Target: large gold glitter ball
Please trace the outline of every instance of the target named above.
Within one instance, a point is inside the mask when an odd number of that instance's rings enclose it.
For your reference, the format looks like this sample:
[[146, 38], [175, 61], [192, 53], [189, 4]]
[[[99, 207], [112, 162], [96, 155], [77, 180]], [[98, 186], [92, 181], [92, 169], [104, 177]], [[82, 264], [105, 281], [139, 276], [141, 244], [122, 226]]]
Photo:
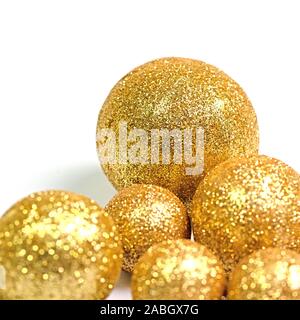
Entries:
[[180, 200], [172, 193], [168, 190], [158, 186], [148, 185], [134, 185], [120, 191], [108, 204], [105, 209], [114, 220], [118, 227], [123, 245], [124, 255], [123, 270], [130, 272], [133, 270], [135, 264], [139, 258], [148, 248], [157, 243], [167, 240], [186, 238], [190, 238], [190, 226], [189, 219], [184, 206]]
[[234, 270], [230, 278], [228, 293], [228, 298], [234, 300], [300, 300], [300, 254], [297, 253], [291, 250], [276, 248], [270, 248], [257, 251], [246, 257], [241, 260]]
[[20, 201], [10, 208], [0, 220], [0, 266], [5, 272], [4, 286], [0, 289], [0, 299], [46, 299], [104, 299], [110, 293], [120, 274], [122, 261], [122, 248], [116, 227], [107, 213], [92, 200], [84, 196], [62, 191], [46, 191], [32, 194]]
[[99, 115], [97, 129], [97, 145], [99, 157], [103, 168], [108, 178], [117, 189], [140, 183], [159, 185], [172, 191], [183, 200], [191, 198], [204, 174], [218, 164], [228, 159], [257, 154], [259, 141], [257, 118], [254, 110], [247, 96], [238, 84], [222, 71], [213, 66], [200, 61], [182, 58], [162, 58], [145, 64], [133, 70], [120, 80], [111, 91], [104, 104]]
[[133, 272], [132, 281], [132, 295], [135, 300], [210, 300], [220, 299], [224, 293], [225, 285], [225, 272], [218, 258], [214, 255], [205, 247], [195, 242], [188, 240], [177, 240], [173, 241], [166, 241], [150, 248], [139, 260]]
[[243, 257], [259, 249], [269, 247], [280, 247], [300, 250], [300, 176], [296, 171], [281, 161], [265, 156], [257, 156], [249, 158], [238, 159], [225, 162], [210, 171], [199, 186], [195, 194], [192, 205], [191, 215], [194, 234], [196, 241], [208, 246], [214, 253], [220, 256], [228, 272]]

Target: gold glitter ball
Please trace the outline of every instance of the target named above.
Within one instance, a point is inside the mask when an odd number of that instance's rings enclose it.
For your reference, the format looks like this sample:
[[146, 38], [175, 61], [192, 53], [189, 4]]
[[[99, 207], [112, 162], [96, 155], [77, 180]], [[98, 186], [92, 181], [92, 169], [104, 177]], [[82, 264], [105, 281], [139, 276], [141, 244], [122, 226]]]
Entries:
[[151, 247], [139, 260], [133, 272], [132, 281], [132, 295], [135, 300], [210, 300], [221, 299], [225, 288], [225, 272], [219, 260], [205, 247], [195, 242], [188, 240], [174, 240], [164, 242]]
[[0, 290], [0, 299], [77, 299], [104, 299], [110, 293], [120, 274], [122, 261], [122, 247], [113, 220], [95, 202], [84, 196], [62, 191], [48, 191], [33, 194], [23, 199], [10, 208], [0, 220], [0, 265], [5, 272], [4, 286]]
[[[108, 178], [117, 189], [140, 183], [159, 185], [172, 191], [183, 200], [191, 198], [205, 173], [218, 164], [228, 159], [257, 154], [259, 141], [258, 126], [255, 112], [247, 96], [238, 84], [227, 75], [215, 67], [200, 61], [182, 58], [162, 58], [145, 64], [135, 69], [120, 80], [114, 87], [107, 98], [99, 115], [97, 129], [97, 145], [99, 157], [103, 168]], [[187, 138], [186, 132], [191, 132], [191, 140]]]
[[221, 258], [228, 272], [243, 257], [256, 250], [268, 247], [280, 247], [300, 250], [300, 177], [298, 173], [281, 161], [265, 156], [259, 156], [246, 159], [246, 158], [224, 162], [210, 171], [199, 186], [195, 194], [192, 205], [191, 216], [195, 240], [208, 247]]
[[269, 248], [267, 249], [257, 251], [246, 257], [241, 260], [234, 270], [230, 278], [228, 293], [228, 298], [232, 300], [300, 300], [300, 255], [294, 251], [276, 248]]
[[168, 190], [158, 186], [148, 185], [134, 185], [120, 191], [108, 204], [105, 209], [114, 220], [118, 227], [123, 245], [124, 255], [123, 270], [130, 272], [133, 270], [135, 264], [139, 258], [148, 248], [157, 243], [167, 240], [186, 238], [190, 238], [190, 226], [189, 219], [184, 206], [176, 196]]

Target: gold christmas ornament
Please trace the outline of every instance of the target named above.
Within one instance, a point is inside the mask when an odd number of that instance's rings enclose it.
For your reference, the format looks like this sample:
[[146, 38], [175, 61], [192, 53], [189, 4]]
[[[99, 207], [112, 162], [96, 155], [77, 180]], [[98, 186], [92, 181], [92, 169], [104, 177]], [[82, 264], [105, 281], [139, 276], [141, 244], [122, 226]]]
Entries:
[[194, 234], [196, 241], [208, 246], [212, 251], [220, 257], [228, 271], [243, 257], [259, 249], [267, 247], [281, 247], [300, 250], [300, 177], [298, 173], [281, 161], [265, 156], [259, 156], [247, 159], [245, 158], [224, 162], [210, 171], [199, 186], [195, 194], [192, 205], [191, 215]]
[[205, 247], [195, 242], [188, 240], [177, 240], [175, 241], [166, 241], [150, 248], [139, 260], [133, 272], [132, 281], [132, 295], [135, 300], [209, 300], [220, 299], [224, 293], [225, 285], [225, 273], [219, 260]]
[[234, 300], [300, 300], [300, 255], [297, 253], [290, 250], [275, 248], [269, 248], [264, 250], [260, 250], [242, 259], [233, 272], [230, 279], [228, 293], [228, 298]]
[[0, 220], [0, 266], [5, 272], [5, 284], [0, 291], [0, 299], [104, 299], [109, 294], [118, 278], [120, 273], [122, 261], [122, 250], [119, 238], [113, 220], [95, 202], [84, 196], [62, 191], [48, 191], [33, 194], [23, 199], [10, 208]]
[[123, 245], [124, 253], [123, 270], [130, 272], [133, 270], [135, 264], [139, 258], [148, 248], [157, 243], [167, 240], [186, 238], [190, 238], [190, 223], [184, 206], [178, 198], [168, 190], [158, 186], [148, 185], [134, 185], [120, 191], [108, 204], [105, 209], [114, 220], [118, 227]]
[[218, 164], [228, 159], [257, 154], [259, 141], [257, 118], [249, 99], [239, 85], [223, 72], [213, 66], [200, 61], [182, 58], [163, 58], [145, 64], [135, 69], [120, 80], [114, 87], [107, 98], [99, 115], [97, 129], [97, 145], [99, 157], [107, 177], [117, 189], [140, 183], [159, 185], [172, 191], [183, 200], [190, 199], [204, 174]]

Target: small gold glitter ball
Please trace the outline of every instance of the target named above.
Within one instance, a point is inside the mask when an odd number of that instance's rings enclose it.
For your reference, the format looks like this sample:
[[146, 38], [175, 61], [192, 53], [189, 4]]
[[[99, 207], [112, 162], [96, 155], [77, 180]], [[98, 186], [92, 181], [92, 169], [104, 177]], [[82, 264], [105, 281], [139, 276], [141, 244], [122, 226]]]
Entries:
[[[117, 189], [140, 183], [159, 185], [172, 191], [183, 200], [191, 199], [200, 181], [207, 171], [225, 160], [243, 156], [256, 155], [258, 151], [259, 138], [256, 114], [247, 96], [238, 84], [227, 75], [215, 67], [200, 61], [183, 58], [162, 58], [139, 66], [120, 80], [111, 91], [104, 104], [99, 115], [97, 127], [97, 145], [99, 157], [103, 168], [108, 178]], [[185, 135], [189, 129], [193, 137], [190, 141]], [[202, 132], [204, 136], [204, 142], [201, 136]]]
[[267, 248], [267, 249], [257, 251], [246, 257], [241, 260], [232, 273], [230, 278], [228, 292], [228, 298], [232, 300], [300, 300], [300, 255], [294, 251], [276, 248]]
[[281, 161], [265, 156], [246, 158], [224, 162], [210, 171], [199, 186], [195, 194], [192, 205], [191, 215], [194, 234], [196, 241], [208, 246], [212, 251], [220, 257], [228, 271], [243, 257], [256, 250], [268, 247], [283, 247], [300, 251], [300, 177], [298, 173]]
[[110, 293], [120, 274], [122, 261], [122, 250], [117, 231], [112, 219], [95, 202], [84, 196], [62, 191], [46, 191], [32, 194], [20, 201], [10, 208], [0, 220], [0, 266], [5, 272], [4, 288], [0, 289], [0, 299], [46, 299], [104, 299]]
[[219, 260], [205, 247], [195, 242], [188, 240], [174, 240], [164, 242], [151, 247], [139, 260], [133, 272], [132, 281], [132, 295], [135, 300], [211, 300], [220, 299], [224, 293], [225, 285], [225, 272]]
[[167, 240], [186, 238], [190, 238], [190, 226], [189, 219], [184, 206], [176, 196], [168, 190], [158, 186], [148, 185], [134, 185], [120, 191], [108, 204], [105, 209], [114, 220], [118, 227], [123, 245], [124, 253], [123, 270], [130, 272], [133, 270], [135, 264], [139, 258], [148, 248], [157, 243]]

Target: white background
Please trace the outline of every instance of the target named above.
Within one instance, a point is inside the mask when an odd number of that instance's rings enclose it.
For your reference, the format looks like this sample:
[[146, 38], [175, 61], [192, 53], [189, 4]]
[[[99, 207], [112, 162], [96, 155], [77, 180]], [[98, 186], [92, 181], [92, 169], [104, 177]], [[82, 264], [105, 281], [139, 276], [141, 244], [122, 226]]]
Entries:
[[[166, 56], [179, 56], [199, 59], [218, 66], [240, 83], [250, 97], [258, 115], [261, 137], [261, 152], [281, 159], [300, 171], [299, 153], [300, 76], [300, 0], [198, 1], [181, 0], [121, 1], [31, 0], [23, 1], [7, 0], [0, 2], [0, 197], [0, 215], [17, 200], [34, 191], [52, 188], [66, 189], [86, 194], [94, 198], [104, 206], [115, 192], [99, 170], [95, 147], [95, 128], [100, 107], [114, 83], [134, 67], [153, 59]], [[129, 277], [123, 275], [121, 282], [110, 298], [129, 299]]]

